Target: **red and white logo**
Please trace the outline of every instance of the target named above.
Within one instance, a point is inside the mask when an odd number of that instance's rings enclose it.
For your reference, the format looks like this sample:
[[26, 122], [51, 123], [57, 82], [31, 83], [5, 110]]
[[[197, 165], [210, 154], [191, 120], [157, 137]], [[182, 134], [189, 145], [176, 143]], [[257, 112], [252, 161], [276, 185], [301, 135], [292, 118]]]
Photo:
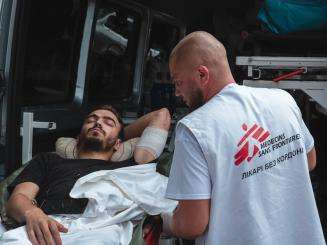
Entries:
[[[258, 148], [257, 143], [261, 143], [269, 137], [270, 133], [266, 130], [265, 131], [262, 127], [255, 124], [250, 128], [248, 130], [248, 126], [244, 123], [243, 122], [242, 128], [245, 132], [244, 136], [241, 138], [237, 145], [239, 149], [235, 155], [234, 156], [234, 162], [236, 166], [240, 165], [246, 159], [249, 163], [253, 158], [259, 151], [259, 146]], [[249, 143], [251, 138], [257, 141], [253, 144], [253, 148], [252, 152], [249, 151], [250, 143]]]

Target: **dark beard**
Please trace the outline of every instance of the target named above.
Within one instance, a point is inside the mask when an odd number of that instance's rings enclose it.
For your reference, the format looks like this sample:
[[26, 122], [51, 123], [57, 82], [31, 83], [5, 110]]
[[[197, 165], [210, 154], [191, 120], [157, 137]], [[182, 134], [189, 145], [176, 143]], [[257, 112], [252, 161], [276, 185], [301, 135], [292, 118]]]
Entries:
[[106, 144], [104, 144], [104, 142], [96, 138], [83, 138], [85, 137], [81, 138], [80, 139], [78, 143], [78, 151], [81, 152], [106, 152], [110, 151], [113, 146], [115, 145], [115, 141], [111, 142], [109, 142]]
[[93, 138], [86, 138], [83, 143], [82, 148], [81, 150], [85, 152], [102, 152], [104, 147], [103, 148], [103, 144], [99, 139]]
[[190, 103], [189, 108], [191, 112], [197, 109], [203, 105], [204, 103], [204, 98], [203, 94], [200, 89], [195, 89], [192, 93], [192, 101], [190, 101]]

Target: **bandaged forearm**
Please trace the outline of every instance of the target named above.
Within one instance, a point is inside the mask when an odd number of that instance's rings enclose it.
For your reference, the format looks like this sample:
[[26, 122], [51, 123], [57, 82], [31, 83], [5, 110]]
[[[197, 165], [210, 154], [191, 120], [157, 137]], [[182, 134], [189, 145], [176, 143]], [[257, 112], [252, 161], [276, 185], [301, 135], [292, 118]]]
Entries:
[[137, 144], [136, 143], [136, 148], [143, 148], [149, 151], [153, 154], [156, 159], [160, 156], [164, 149], [168, 135], [168, 131], [156, 127], [152, 127], [150, 126], [145, 128]]

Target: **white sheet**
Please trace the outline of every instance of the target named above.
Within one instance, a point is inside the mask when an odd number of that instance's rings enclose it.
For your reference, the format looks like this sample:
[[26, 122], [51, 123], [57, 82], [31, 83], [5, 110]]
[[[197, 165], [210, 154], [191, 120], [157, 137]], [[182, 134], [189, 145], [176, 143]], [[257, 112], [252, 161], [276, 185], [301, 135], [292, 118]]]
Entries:
[[[156, 164], [146, 164], [112, 170], [105, 170], [95, 172], [83, 177], [76, 182], [70, 194], [73, 198], [88, 198], [89, 202], [83, 214], [79, 216], [63, 215], [52, 216], [67, 227], [69, 232], [60, 234], [64, 245], [77, 244], [128, 244], [132, 237], [133, 227], [133, 223], [143, 218], [146, 213], [154, 215], [164, 212], [172, 212], [178, 203], [164, 198], [167, 182], [167, 178], [155, 172], [156, 168]], [[16, 245], [21, 244], [31, 244], [28, 240], [24, 225], [16, 229], [5, 232], [0, 240], [0, 244]]]

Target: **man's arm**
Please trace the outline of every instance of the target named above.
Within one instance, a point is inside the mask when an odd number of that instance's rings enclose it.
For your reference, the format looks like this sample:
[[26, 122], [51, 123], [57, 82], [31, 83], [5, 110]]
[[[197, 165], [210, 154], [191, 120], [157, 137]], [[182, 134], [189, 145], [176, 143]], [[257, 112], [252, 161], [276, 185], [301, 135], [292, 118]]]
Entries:
[[124, 128], [124, 133], [126, 141], [127, 140], [132, 138], [139, 137], [143, 134], [142, 133], [146, 127], [151, 126], [157, 127], [168, 131], [169, 129], [171, 120], [169, 110], [165, 108], [163, 108], [146, 114], [139, 118], [135, 121], [129, 125]]
[[6, 213], [20, 223], [26, 222], [26, 230], [30, 241], [34, 244], [61, 244], [59, 232], [67, 232], [67, 229], [56, 221], [50, 218], [39, 208], [33, 203], [33, 201], [39, 192], [44, 179], [48, 174], [48, 164], [51, 164], [59, 157], [54, 154], [45, 153], [43, 154], [39, 154], [32, 159], [24, 169], [9, 186], [8, 189], [11, 194], [6, 206]]
[[[149, 113], [141, 117], [131, 124], [125, 127], [124, 131], [126, 139], [134, 138], [135, 137], [139, 137], [142, 135], [142, 137], [151, 137], [153, 136], [143, 136], [142, 134], [146, 128], [149, 127], [155, 128], [159, 134], [159, 135], [153, 137], [160, 137], [160, 130], [166, 134], [167, 134], [170, 126], [171, 118], [168, 109], [162, 107], [162, 109], [155, 111]], [[134, 154], [134, 158], [137, 163], [141, 164], [150, 162], [154, 160], [158, 157], [150, 147], [146, 147], [137, 145]], [[163, 141], [161, 143], [165, 144], [166, 138], [158, 139]]]
[[176, 236], [188, 239], [192, 239], [201, 235], [206, 229], [208, 225], [210, 213], [211, 187], [210, 173], [207, 162], [201, 147], [196, 138], [189, 128], [182, 123], [179, 123], [176, 129], [175, 142], [175, 149], [166, 192], [166, 197], [170, 199], [179, 200], [178, 206], [171, 219], [169, 219], [167, 214], [162, 215], [164, 232], [171, 233]]
[[62, 225], [56, 221], [50, 218], [39, 208], [36, 205], [33, 201], [39, 191], [39, 186], [34, 183], [30, 182], [24, 182], [16, 186], [9, 199], [6, 205], [6, 209], [7, 215], [13, 218], [17, 221], [21, 223], [26, 221], [26, 230], [30, 241], [34, 244], [62, 244], [59, 232], [67, 232], [68, 230]]
[[25, 221], [25, 216], [26, 212], [36, 207], [33, 205], [33, 201], [37, 194], [39, 190], [39, 186], [31, 182], [26, 182], [20, 184], [16, 186], [8, 201], [6, 205], [6, 211], [7, 215], [11, 217], [20, 223], [26, 222]]
[[310, 172], [312, 170], [316, 167], [316, 153], [314, 145], [314, 139], [307, 127], [302, 117], [302, 115], [301, 111], [293, 97], [287, 93], [291, 101], [293, 108], [295, 108], [295, 114], [299, 122], [301, 130], [301, 138], [303, 138], [305, 146], [305, 149], [307, 153], [308, 166]]
[[169, 214], [163, 214], [162, 216], [163, 218], [164, 232], [173, 234], [175, 236], [187, 239], [194, 239], [204, 233], [206, 229], [209, 222], [210, 210], [210, 198], [205, 200], [187, 200], [179, 201], [179, 204], [172, 217], [169, 216]]
[[314, 169], [316, 166], [316, 154], [315, 147], [314, 147], [307, 153], [308, 165], [310, 171]]

